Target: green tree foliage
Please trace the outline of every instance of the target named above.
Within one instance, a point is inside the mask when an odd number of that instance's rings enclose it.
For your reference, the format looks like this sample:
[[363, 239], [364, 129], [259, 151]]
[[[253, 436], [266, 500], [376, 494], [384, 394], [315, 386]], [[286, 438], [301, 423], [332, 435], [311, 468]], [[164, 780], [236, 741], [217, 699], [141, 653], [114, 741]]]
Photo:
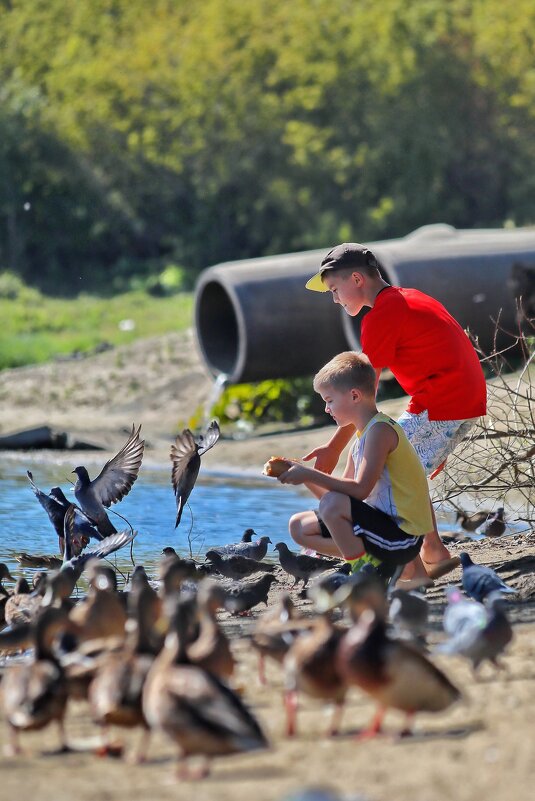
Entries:
[[382, 4], [368, 0], [205, 0], [201, 3], [165, 0], [5, 0], [0, 1], [0, 264], [51, 290], [76, 291], [80, 286], [119, 289], [134, 275], [159, 274], [168, 263], [181, 264], [191, 273], [222, 260], [330, 245], [342, 239], [366, 240], [403, 234], [421, 224], [442, 221], [465, 227], [534, 222], [535, 2], [527, 0], [506, 4], [501, 0], [383, 0]]

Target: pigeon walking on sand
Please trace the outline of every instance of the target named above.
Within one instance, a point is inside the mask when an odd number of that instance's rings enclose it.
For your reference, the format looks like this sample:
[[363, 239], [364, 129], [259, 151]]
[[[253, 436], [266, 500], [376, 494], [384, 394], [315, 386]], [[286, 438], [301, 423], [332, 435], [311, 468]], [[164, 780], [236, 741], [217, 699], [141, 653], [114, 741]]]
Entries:
[[239, 614], [244, 615], [254, 607], [261, 603], [268, 605], [268, 595], [272, 584], [277, 583], [276, 577], [270, 574], [266, 574], [255, 581], [244, 583], [240, 583], [226, 589], [227, 597], [225, 603], [225, 609], [233, 614]]
[[176, 437], [175, 443], [171, 446], [170, 457], [172, 464], [171, 480], [176, 499], [177, 511], [175, 528], [179, 525], [184, 507], [194, 487], [200, 468], [201, 456], [214, 446], [220, 437], [220, 429], [217, 421], [213, 420], [203, 434], [195, 437], [190, 430], [186, 429]]
[[473, 563], [468, 553], [462, 552], [460, 556], [463, 571], [462, 580], [462, 586], [468, 596], [480, 602], [484, 600], [492, 591], [499, 591], [503, 593], [516, 593], [515, 589], [507, 585], [491, 568]]
[[446, 592], [448, 600], [448, 605], [445, 611], [443, 625], [445, 631], [451, 637], [436, 648], [437, 653], [459, 654], [470, 660], [475, 672], [483, 661], [489, 660], [498, 668], [497, 658], [513, 638], [511, 625], [504, 609], [504, 601], [500, 591], [491, 592], [486, 598], [484, 605], [473, 601], [465, 600], [457, 588], [449, 588]]
[[231, 579], [237, 579], [244, 578], [259, 572], [270, 573], [274, 573], [274, 565], [266, 563], [238, 555], [222, 556], [214, 550], [210, 550], [206, 552], [206, 558], [215, 568], [222, 575]]
[[272, 544], [271, 539], [267, 536], [263, 536], [255, 542], [244, 542], [218, 547], [213, 547], [210, 550], [219, 554], [224, 557], [231, 556], [241, 556], [259, 561], [265, 557], [268, 549], [268, 544]]
[[106, 509], [124, 498], [130, 491], [137, 478], [143, 457], [144, 441], [140, 439], [140, 426], [136, 429], [133, 424], [129, 438], [121, 450], [110, 460], [106, 463], [98, 476], [93, 481], [89, 477], [87, 469], [83, 466], [76, 467], [74, 471], [78, 478], [74, 488], [74, 494], [83, 511], [90, 519], [104, 537], [118, 532], [107, 516]]
[[309, 579], [315, 573], [339, 567], [340, 562], [311, 556], [304, 554], [294, 554], [284, 542], [278, 542], [273, 549], [278, 551], [280, 564], [284, 571], [294, 577], [294, 581], [293, 588], [301, 580], [303, 583], [303, 589], [307, 584]]

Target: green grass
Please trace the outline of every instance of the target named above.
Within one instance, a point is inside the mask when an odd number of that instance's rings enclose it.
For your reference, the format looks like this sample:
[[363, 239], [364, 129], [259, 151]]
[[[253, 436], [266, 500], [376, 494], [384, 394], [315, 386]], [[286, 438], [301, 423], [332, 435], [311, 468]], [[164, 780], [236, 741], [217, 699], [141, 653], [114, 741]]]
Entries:
[[[161, 298], [155, 298], [141, 291], [130, 292], [107, 299], [84, 295], [68, 300], [45, 297], [35, 290], [19, 285], [14, 292], [0, 294], [0, 369], [46, 362], [59, 355], [64, 355], [79, 351], [85, 352], [104, 342], [114, 345], [126, 344], [138, 339], [186, 329], [192, 325], [193, 311], [193, 297], [191, 293], [183, 293]], [[124, 320], [132, 320], [135, 326], [132, 330], [120, 330], [119, 323]]]

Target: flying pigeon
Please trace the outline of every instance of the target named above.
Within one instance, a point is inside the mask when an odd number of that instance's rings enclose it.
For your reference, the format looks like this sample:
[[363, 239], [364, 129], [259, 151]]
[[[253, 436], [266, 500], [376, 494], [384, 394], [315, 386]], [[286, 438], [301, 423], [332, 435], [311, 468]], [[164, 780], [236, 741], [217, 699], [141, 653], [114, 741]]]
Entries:
[[[32, 473], [28, 470], [27, 475], [32, 489], [37, 499], [47, 514], [58, 536], [60, 551], [63, 555], [64, 547], [64, 520], [66, 512], [71, 503], [59, 487], [52, 487], [48, 494], [39, 489], [34, 482]], [[75, 507], [75, 516], [73, 534], [74, 544], [76, 548], [76, 540], [80, 541], [80, 551], [87, 543], [89, 538], [102, 539], [102, 534], [92, 525], [90, 520], [79, 508]]]
[[492, 569], [485, 566], [474, 564], [470, 557], [466, 552], [461, 552], [460, 557], [463, 571], [462, 580], [462, 586], [468, 596], [480, 602], [484, 600], [490, 593], [497, 590], [504, 593], [516, 593], [516, 590], [504, 583], [503, 581]]
[[144, 442], [139, 437], [141, 426], [136, 430], [133, 424], [129, 438], [121, 450], [110, 460], [105, 464], [101, 472], [94, 480], [90, 480], [87, 470], [84, 466], [77, 466], [73, 472], [77, 474], [78, 478], [74, 488], [74, 494], [82, 509], [104, 537], [116, 533], [116, 529], [108, 518], [105, 509], [123, 499], [130, 491], [138, 475], [143, 456]]
[[176, 437], [175, 443], [171, 446], [170, 457], [172, 464], [171, 480], [176, 499], [177, 511], [175, 528], [179, 525], [184, 507], [195, 484], [199, 472], [202, 455], [216, 444], [220, 436], [220, 430], [217, 420], [212, 420], [205, 432], [196, 438], [188, 428]]

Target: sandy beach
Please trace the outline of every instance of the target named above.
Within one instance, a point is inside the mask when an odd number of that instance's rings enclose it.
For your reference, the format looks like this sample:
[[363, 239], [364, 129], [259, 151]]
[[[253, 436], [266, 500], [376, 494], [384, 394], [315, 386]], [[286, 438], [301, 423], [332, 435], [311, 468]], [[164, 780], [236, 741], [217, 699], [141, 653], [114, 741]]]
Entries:
[[[232, 801], [278, 801], [301, 787], [327, 786], [346, 798], [361, 796], [372, 801], [501, 801], [506, 798], [522, 801], [532, 798], [535, 779], [533, 728], [535, 685], [535, 531], [476, 543], [451, 546], [454, 554], [465, 548], [476, 561], [494, 567], [518, 592], [508, 604], [515, 636], [503, 660], [506, 669], [497, 671], [487, 664], [476, 681], [468, 665], [459, 658], [436, 658], [437, 663], [463, 692], [463, 701], [444, 714], [417, 716], [414, 738], [396, 739], [402, 719], [395, 712], [388, 715], [385, 736], [359, 743], [353, 735], [368, 724], [375, 710], [370, 700], [356, 689], [350, 693], [340, 736], [325, 737], [329, 717], [321, 705], [306, 698], [301, 699], [298, 736], [291, 740], [284, 736], [284, 718], [281, 700], [283, 680], [278, 666], [268, 665], [268, 686], [258, 684], [255, 655], [246, 639], [259, 613], [237, 621], [224, 612], [221, 617], [230, 634], [239, 665], [235, 682], [263, 725], [272, 746], [267, 751], [215, 761], [211, 777], [195, 784], [173, 780], [174, 752], [168, 741], [158, 735], [152, 739], [147, 765], [130, 766], [117, 759], [102, 759], [83, 749], [83, 740], [96, 734], [85, 703], [71, 704], [66, 723], [68, 737], [80, 749], [68, 755], [55, 754], [57, 735], [53, 728], [21, 738], [26, 753], [18, 758], [1, 758], [0, 801], [21, 795], [41, 801], [66, 801], [74, 796], [80, 801], [158, 798]], [[82, 359], [0, 373], [0, 434], [45, 423], [102, 445], [112, 452], [121, 445], [132, 422], [141, 423], [147, 442], [146, 460], [159, 464], [167, 464], [169, 443], [191, 414], [210, 394], [211, 382], [198, 359], [190, 332], [185, 336], [173, 335]], [[271, 453], [299, 457], [328, 438], [329, 428], [239, 441], [224, 440], [205, 457], [206, 469], [258, 473]], [[432, 607], [431, 645], [441, 639], [440, 620], [444, 605], [444, 586], [460, 580], [460, 570], [436, 582], [428, 594]], [[404, 399], [380, 406], [394, 415], [404, 408]], [[140, 733], [118, 733], [131, 746]], [[309, 603], [292, 593], [297, 604], [305, 612]], [[6, 742], [4, 721], [0, 721], [0, 747]], [[103, 453], [84, 456], [102, 463]]]

